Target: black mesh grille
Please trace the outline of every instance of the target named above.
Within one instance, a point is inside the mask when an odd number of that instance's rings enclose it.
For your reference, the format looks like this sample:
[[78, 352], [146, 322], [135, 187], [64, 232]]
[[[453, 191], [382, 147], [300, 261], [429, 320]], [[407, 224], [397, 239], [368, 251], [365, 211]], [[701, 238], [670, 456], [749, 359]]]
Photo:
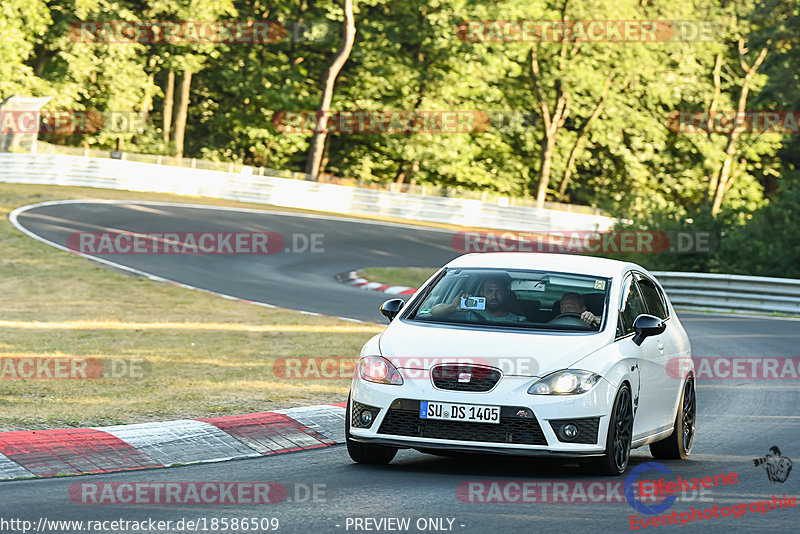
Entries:
[[[378, 433], [383, 434], [425, 438], [498, 443], [540, 445], [548, 445], [537, 420], [530, 409], [522, 407], [501, 407], [500, 424], [433, 420], [419, 418], [420, 401], [414, 400], [400, 399], [393, 402], [382, 422]], [[528, 417], [517, 416], [520, 412], [528, 413]]]
[[[500, 371], [492, 368], [475, 366], [464, 364], [446, 364], [434, 367], [431, 374], [434, 385], [439, 389], [470, 392], [485, 392], [491, 390], [497, 383], [501, 377]], [[466, 378], [467, 373], [469, 376], [469, 381], [459, 382], [459, 378]]]
[[[351, 426], [354, 428], [370, 428], [377, 417], [380, 410], [379, 408], [359, 403], [360, 402], [353, 401], [352, 406], [352, 413]], [[363, 424], [360, 419], [360, 415], [362, 411], [370, 411], [372, 418], [368, 424]]]
[[[597, 440], [600, 417], [595, 418], [575, 419], [553, 420], [549, 421], [552, 428], [560, 441], [568, 443], [591, 444], [596, 444]], [[577, 437], [572, 440], [566, 440], [560, 436], [559, 431], [565, 424], [572, 424], [578, 427], [579, 432]]]

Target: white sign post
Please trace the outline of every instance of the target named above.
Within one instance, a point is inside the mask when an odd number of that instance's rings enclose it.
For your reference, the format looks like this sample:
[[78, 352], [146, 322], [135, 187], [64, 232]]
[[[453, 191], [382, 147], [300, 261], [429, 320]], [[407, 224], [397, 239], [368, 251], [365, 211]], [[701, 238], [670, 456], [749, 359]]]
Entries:
[[[40, 109], [53, 97], [26, 97], [12, 96], [0, 103], [0, 152], [25, 152], [36, 153], [40, 119]], [[25, 127], [21, 126], [24, 121]], [[26, 120], [22, 121], [23, 116]]]

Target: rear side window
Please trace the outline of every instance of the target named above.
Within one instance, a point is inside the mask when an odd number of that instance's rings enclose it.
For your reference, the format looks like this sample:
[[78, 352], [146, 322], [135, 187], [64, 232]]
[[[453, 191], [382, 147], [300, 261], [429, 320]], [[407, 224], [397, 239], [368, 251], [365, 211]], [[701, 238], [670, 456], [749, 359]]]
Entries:
[[638, 284], [640, 289], [645, 303], [650, 314], [662, 319], [666, 319], [667, 314], [663, 297], [659, 289], [651, 279], [644, 277], [639, 277]]
[[642, 314], [647, 313], [647, 309], [638, 289], [633, 277], [629, 277], [625, 282], [623, 287], [622, 304], [620, 311], [620, 325], [622, 332], [617, 332], [623, 335], [633, 333], [634, 329], [633, 327], [635, 319]]

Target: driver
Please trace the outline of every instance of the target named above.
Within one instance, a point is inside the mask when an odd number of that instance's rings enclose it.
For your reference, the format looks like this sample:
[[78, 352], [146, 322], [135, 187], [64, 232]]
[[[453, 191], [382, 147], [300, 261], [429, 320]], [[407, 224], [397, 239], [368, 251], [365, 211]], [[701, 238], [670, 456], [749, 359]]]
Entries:
[[526, 321], [525, 317], [516, 314], [511, 311], [511, 305], [513, 301], [513, 293], [510, 289], [510, 276], [503, 274], [487, 276], [483, 281], [478, 296], [486, 297], [486, 306], [484, 310], [461, 310], [461, 298], [469, 296], [461, 290], [450, 303], [441, 303], [434, 306], [430, 310], [432, 315], [442, 315], [468, 311], [475, 313], [489, 322], [517, 322]]
[[572, 292], [570, 292], [563, 295], [560, 302], [560, 315], [571, 313], [580, 315], [582, 321], [591, 326], [599, 326], [601, 319], [593, 314], [592, 312], [587, 310], [586, 304], [582, 295]]

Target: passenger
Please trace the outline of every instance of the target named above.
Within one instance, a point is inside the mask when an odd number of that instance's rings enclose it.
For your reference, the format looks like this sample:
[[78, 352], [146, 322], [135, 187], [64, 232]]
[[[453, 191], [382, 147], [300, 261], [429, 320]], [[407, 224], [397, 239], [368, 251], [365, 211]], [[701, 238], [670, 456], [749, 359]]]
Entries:
[[451, 302], [438, 304], [431, 308], [431, 315], [436, 316], [467, 312], [472, 312], [489, 322], [519, 322], [527, 320], [523, 316], [513, 313], [511, 309], [514, 299], [514, 295], [510, 288], [510, 278], [506, 275], [490, 275], [482, 282], [478, 297], [484, 297], [486, 301], [484, 310], [461, 308], [461, 298], [470, 296], [461, 291]]

